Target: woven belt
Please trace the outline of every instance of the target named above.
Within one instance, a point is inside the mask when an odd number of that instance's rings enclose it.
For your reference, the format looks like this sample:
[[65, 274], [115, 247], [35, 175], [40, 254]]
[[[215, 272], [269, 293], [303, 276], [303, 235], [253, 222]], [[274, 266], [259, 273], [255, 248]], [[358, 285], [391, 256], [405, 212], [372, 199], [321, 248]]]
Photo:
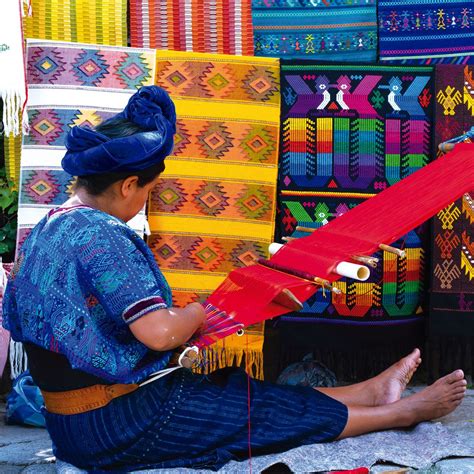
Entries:
[[41, 391], [47, 411], [54, 414], [67, 415], [73, 415], [82, 413], [104, 407], [112, 400], [119, 397], [133, 392], [142, 386], [152, 382], [174, 371], [183, 367], [190, 368], [196, 363], [198, 356], [198, 349], [194, 347], [187, 347], [184, 351], [174, 354], [168, 368], [159, 371], [153, 374], [147, 379], [139, 384], [121, 384], [105, 385], [99, 384], [84, 388], [73, 390], [58, 392], [53, 392]]

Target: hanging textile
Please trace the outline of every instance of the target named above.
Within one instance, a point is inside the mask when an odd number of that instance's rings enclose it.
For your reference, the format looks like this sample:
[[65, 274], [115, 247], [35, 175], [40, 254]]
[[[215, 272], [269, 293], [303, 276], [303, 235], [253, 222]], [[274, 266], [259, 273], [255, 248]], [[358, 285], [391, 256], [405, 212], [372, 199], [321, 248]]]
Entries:
[[311, 0], [252, 0], [252, 12], [254, 31], [255, 55], [273, 57], [315, 59], [322, 61], [355, 61], [366, 62], [375, 61], [377, 48], [376, 0], [325, 0], [315, 2]]
[[[431, 284], [430, 305], [430, 316], [431, 328], [437, 333], [447, 335], [474, 335], [474, 187], [472, 192], [465, 194], [463, 198], [456, 201], [443, 210], [433, 219]], [[435, 68], [436, 75], [435, 90], [436, 94], [434, 154], [438, 154], [440, 160], [444, 158], [437, 148], [439, 144], [463, 134], [474, 125], [474, 66], [462, 66], [440, 65]]]
[[474, 62], [474, 6], [471, 0], [435, 0], [415, 1], [381, 0], [378, 4], [379, 44], [380, 60], [407, 63], [433, 65], [439, 63], [465, 64]]
[[253, 40], [251, 10], [251, 0], [130, 0], [130, 31], [131, 47], [148, 47], [169, 50], [241, 55], [253, 55]]
[[24, 32], [26, 38], [37, 38], [45, 40], [55, 40], [71, 42], [103, 44], [117, 46], [127, 46], [127, 0], [70, 0], [66, 1], [44, 0], [31, 0], [33, 15], [24, 19]]
[[[272, 59], [158, 51], [156, 84], [167, 90], [175, 103], [178, 117], [174, 152], [166, 161], [166, 170], [160, 183], [151, 194], [148, 217], [152, 233], [148, 242], [164, 275], [172, 288], [175, 305], [182, 306], [194, 300], [204, 300], [223, 280], [232, 269], [254, 263], [255, 258], [267, 256], [269, 243], [273, 241], [278, 148], [280, 101], [278, 60]], [[240, 361], [245, 354], [255, 376], [262, 377], [263, 323], [241, 338], [232, 335], [208, 353], [210, 369]]]
[[[279, 211], [277, 222], [281, 237], [301, 237], [308, 234], [295, 230], [297, 226], [318, 229], [421, 168], [429, 162], [432, 106], [432, 68], [347, 65], [323, 66], [306, 62], [282, 61], [282, 94], [283, 100], [281, 121], [282, 151], [279, 179]], [[341, 296], [320, 289], [306, 302], [302, 311], [284, 317], [290, 321], [327, 322], [343, 324], [390, 324], [397, 319], [416, 322], [420, 317], [423, 294], [425, 227], [421, 226], [408, 233], [397, 243], [406, 249], [407, 259], [397, 259], [395, 255], [380, 250], [377, 255], [381, 262], [372, 272], [370, 279], [364, 282], [340, 280], [335, 285], [343, 291]]]
[[[32, 16], [25, 16], [23, 20], [24, 38], [39, 38], [45, 40], [53, 40], [105, 44], [119, 46], [127, 46], [127, 0], [73, 0], [65, 1], [43, 0], [28, 0], [24, 5], [25, 12], [30, 12]], [[12, 134], [4, 139], [4, 146], [7, 174], [18, 187], [20, 178], [21, 144], [21, 137], [16, 137]], [[18, 86], [24, 78], [15, 78], [22, 70], [17, 67], [13, 68], [9, 64], [8, 71], [14, 71], [6, 75]], [[9, 36], [11, 22], [5, 17], [5, 13], [2, 9], [2, 18], [8, 27], [0, 27], [0, 39], [4, 33]], [[0, 52], [0, 65], [4, 53]], [[0, 67], [1, 71], [6, 71], [7, 67]], [[21, 3], [17, 0], [13, 0], [16, 4]], [[0, 50], [3, 42], [0, 40]], [[11, 0], [6, 0], [8, 4]]]
[[2, 116], [3, 128], [0, 132], [8, 136], [11, 134], [15, 136], [22, 132], [21, 119], [20, 113], [23, 109], [26, 99], [26, 92], [22, 25], [21, 18], [23, 5], [21, 0], [4, 0], [2, 3], [2, 13], [0, 17], [0, 69], [2, 73], [0, 76], [0, 98], [3, 103], [3, 114]]
[[[64, 139], [71, 126], [82, 125], [94, 126], [122, 110], [131, 95], [141, 86], [153, 84], [155, 63], [155, 50], [149, 50], [29, 40], [27, 50], [27, 69], [29, 89], [28, 111], [31, 129], [23, 142], [18, 220], [18, 246], [22, 243], [29, 232], [50, 209], [66, 201], [70, 195], [73, 178], [62, 170], [60, 163], [65, 152]], [[134, 229], [142, 233], [145, 225], [145, 216], [143, 211], [129, 223]]]
[[20, 158], [22, 124], [22, 112], [26, 99], [26, 90], [22, 26], [21, 15], [23, 6], [21, 0], [5, 0], [2, 6], [2, 14], [0, 18], [0, 71], [4, 72], [0, 75], [0, 98], [2, 102], [2, 116], [3, 128], [0, 133], [4, 135], [4, 151], [6, 174], [17, 187], [19, 180]]

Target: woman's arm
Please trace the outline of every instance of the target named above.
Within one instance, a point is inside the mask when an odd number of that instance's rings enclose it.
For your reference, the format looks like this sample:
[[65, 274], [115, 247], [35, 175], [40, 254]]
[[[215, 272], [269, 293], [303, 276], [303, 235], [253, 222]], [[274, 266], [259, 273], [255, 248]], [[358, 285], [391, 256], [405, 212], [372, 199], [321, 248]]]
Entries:
[[187, 342], [196, 331], [204, 322], [206, 318], [206, 314], [203, 307], [200, 303], [192, 303], [183, 308], [178, 308], [172, 307], [151, 312], [141, 317], [129, 325], [130, 330], [138, 340], [151, 349], [157, 351], [165, 351], [173, 349]]

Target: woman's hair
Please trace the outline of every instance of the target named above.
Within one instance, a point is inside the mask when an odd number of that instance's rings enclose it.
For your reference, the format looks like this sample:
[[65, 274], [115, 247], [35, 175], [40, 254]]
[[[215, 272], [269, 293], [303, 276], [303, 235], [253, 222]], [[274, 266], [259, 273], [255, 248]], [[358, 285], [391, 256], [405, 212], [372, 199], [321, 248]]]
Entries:
[[[78, 176], [75, 186], [77, 188], [84, 188], [90, 195], [99, 195], [115, 182], [125, 179], [131, 176], [138, 176], [138, 185], [142, 187], [154, 180], [160, 174], [165, 170], [165, 164], [161, 162], [143, 170], [131, 172], [127, 171], [105, 173], [83, 176]], [[114, 117], [95, 127], [96, 131], [112, 139], [116, 138], [125, 137], [138, 133], [142, 133], [146, 131], [134, 123], [120, 117]]]

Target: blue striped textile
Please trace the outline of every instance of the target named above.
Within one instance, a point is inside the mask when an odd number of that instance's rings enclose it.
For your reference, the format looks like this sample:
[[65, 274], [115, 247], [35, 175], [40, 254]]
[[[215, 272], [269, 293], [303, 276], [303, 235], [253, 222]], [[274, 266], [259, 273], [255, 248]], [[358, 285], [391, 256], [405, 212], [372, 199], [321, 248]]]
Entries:
[[[196, 375], [183, 369], [147, 385], [132, 393], [114, 400], [104, 408], [77, 415], [64, 416], [45, 413], [48, 430], [53, 441], [55, 455], [59, 459], [93, 472], [122, 472], [146, 468], [175, 468], [180, 467], [218, 469], [231, 460], [245, 460], [248, 456], [248, 378], [244, 371], [237, 369], [224, 369], [208, 376]], [[282, 386], [250, 379], [251, 441], [252, 456], [283, 451], [302, 445], [334, 440], [343, 430], [347, 421], [348, 411], [345, 405], [309, 387]]]
[[474, 59], [474, 3], [470, 0], [380, 0], [378, 4], [379, 46], [380, 60], [405, 64], [465, 64], [472, 63]]
[[313, 59], [331, 61], [353, 61], [366, 62], [375, 61], [377, 44], [376, 0], [324, 0], [320, 1], [306, 0], [252, 0], [252, 15], [254, 31], [254, 45], [255, 55], [288, 58]]

